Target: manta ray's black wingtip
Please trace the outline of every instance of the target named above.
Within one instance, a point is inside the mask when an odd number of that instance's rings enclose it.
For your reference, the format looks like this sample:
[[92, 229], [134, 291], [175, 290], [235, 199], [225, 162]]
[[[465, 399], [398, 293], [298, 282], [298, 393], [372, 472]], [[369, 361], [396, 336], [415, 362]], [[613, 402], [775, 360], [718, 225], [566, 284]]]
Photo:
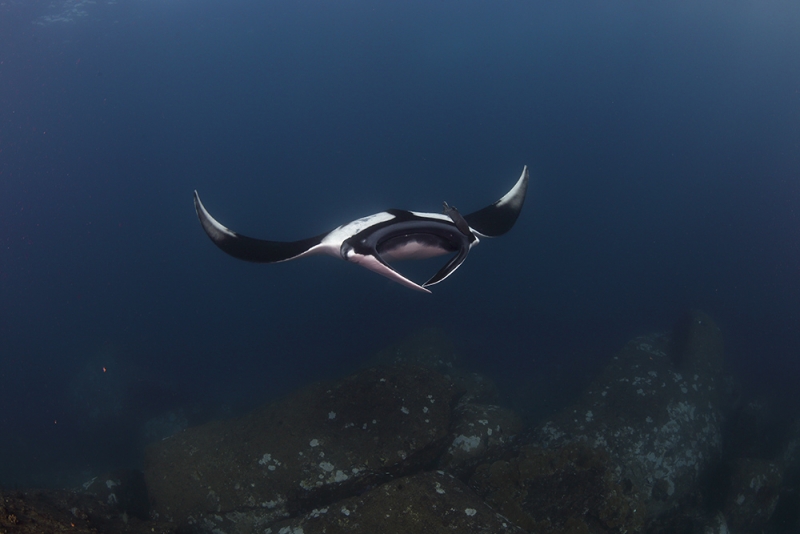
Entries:
[[225, 240], [235, 238], [236, 234], [215, 220], [205, 208], [199, 197], [197, 190], [194, 190], [193, 195], [195, 210], [202, 227], [212, 241], [219, 246]]
[[205, 232], [214, 244], [229, 255], [242, 260], [258, 263], [275, 263], [290, 260], [311, 253], [314, 248], [320, 244], [325, 234], [298, 241], [288, 242], [267, 241], [253, 238], [239, 234], [227, 228], [211, 216], [202, 203], [196, 190], [194, 190], [194, 205], [202, 227]]
[[528, 167], [524, 166], [522, 173], [513, 187], [502, 197], [491, 205], [465, 216], [464, 217], [472, 229], [482, 236], [489, 237], [495, 237], [505, 234], [513, 227], [521, 212], [525, 200], [529, 179], [529, 172]]

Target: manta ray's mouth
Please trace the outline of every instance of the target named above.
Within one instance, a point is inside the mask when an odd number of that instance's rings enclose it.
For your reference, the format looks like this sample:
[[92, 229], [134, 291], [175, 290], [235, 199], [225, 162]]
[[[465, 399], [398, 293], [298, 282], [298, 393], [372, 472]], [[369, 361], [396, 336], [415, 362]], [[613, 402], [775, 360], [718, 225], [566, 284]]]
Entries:
[[450, 243], [436, 235], [425, 235], [399, 236], [386, 240], [377, 247], [377, 251], [381, 258], [388, 262], [392, 262], [408, 260], [424, 260], [454, 253], [457, 249], [453, 247]]
[[450, 253], [438, 254], [434, 256], [393, 258], [388, 258], [381, 254], [381, 258], [394, 269], [405, 277], [411, 280], [418, 280], [423, 282], [429, 280], [456, 256], [456, 253]]

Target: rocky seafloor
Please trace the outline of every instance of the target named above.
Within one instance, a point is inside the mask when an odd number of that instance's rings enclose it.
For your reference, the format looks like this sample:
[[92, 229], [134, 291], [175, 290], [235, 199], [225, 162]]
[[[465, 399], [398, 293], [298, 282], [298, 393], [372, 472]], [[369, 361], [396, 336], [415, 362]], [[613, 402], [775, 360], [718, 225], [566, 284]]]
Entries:
[[148, 447], [143, 472], [131, 470], [98, 475], [76, 491], [4, 491], [0, 500], [0, 532], [129, 532], [309, 534], [324, 533], [629, 533], [759, 533], [800, 532], [800, 423], [775, 417], [768, 406], [741, 398], [724, 368], [722, 335], [712, 318], [693, 311], [669, 333], [639, 336], [624, 345], [571, 405], [530, 426], [513, 410], [500, 406], [497, 388], [485, 377], [458, 369], [450, 349], [436, 334], [422, 333], [377, 355], [372, 366], [334, 382], [311, 385], [238, 418], [187, 428]]

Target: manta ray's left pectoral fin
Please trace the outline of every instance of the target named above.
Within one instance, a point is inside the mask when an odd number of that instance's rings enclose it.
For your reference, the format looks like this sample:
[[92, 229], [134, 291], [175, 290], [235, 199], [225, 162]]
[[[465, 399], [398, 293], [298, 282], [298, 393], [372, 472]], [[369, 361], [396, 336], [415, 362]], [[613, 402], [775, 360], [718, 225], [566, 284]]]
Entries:
[[228, 254], [238, 259], [258, 263], [274, 263], [286, 261], [312, 254], [324, 252], [331, 253], [326, 247], [321, 246], [322, 240], [328, 234], [323, 234], [302, 240], [289, 242], [268, 241], [249, 237], [233, 231], [223, 225], [213, 218], [201, 202], [197, 191], [194, 191], [194, 203], [197, 215], [204, 230], [215, 245]]

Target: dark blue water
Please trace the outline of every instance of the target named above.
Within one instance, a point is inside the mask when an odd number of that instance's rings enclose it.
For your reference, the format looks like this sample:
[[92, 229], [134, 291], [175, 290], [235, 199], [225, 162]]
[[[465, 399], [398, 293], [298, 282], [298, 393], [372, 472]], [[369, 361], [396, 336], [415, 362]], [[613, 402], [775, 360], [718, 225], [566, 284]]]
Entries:
[[[425, 326], [438, 326], [458, 343], [466, 364], [495, 377], [518, 407], [531, 408], [558, 391], [578, 390], [629, 337], [649, 331], [666, 330], [688, 309], [701, 308], [716, 318], [725, 334], [729, 369], [752, 395], [770, 394], [790, 404], [800, 372], [800, 61], [800, 7], [792, 1], [645, 4], [578, 2], [320, 2], [100, 0], [96, 3], [59, 2], [8, 1], [0, 6], [0, 455], [15, 460], [0, 466], [0, 485], [68, 485], [114, 467], [138, 465], [143, 444], [142, 427], [155, 417], [180, 411], [190, 424], [233, 414], [313, 380], [345, 374], [381, 348]], [[245, 264], [220, 253], [202, 232], [191, 203], [196, 188], [213, 215], [238, 232], [269, 239], [300, 239], [389, 207], [438, 212], [444, 199], [466, 212], [486, 206], [506, 192], [527, 163], [533, 179], [523, 214], [511, 234], [479, 245], [458, 272], [424, 296], [360, 268], [324, 256], [273, 266]]]

